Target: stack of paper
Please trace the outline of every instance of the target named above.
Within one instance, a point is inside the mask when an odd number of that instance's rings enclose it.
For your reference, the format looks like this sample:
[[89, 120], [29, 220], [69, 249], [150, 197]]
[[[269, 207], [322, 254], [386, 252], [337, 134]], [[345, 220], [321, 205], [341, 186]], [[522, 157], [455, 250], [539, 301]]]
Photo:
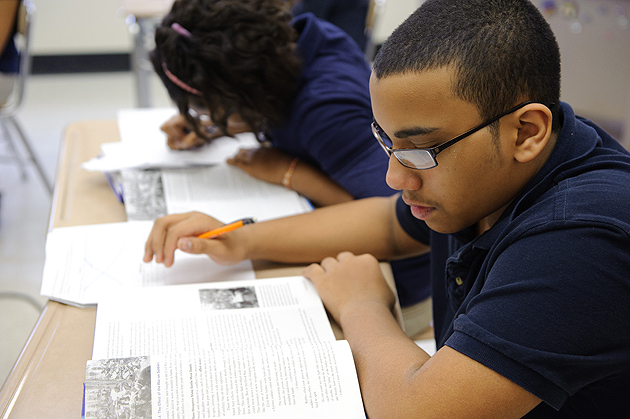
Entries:
[[168, 147], [166, 140], [166, 134], [160, 130], [160, 126], [178, 111], [173, 108], [158, 108], [156, 109], [135, 109], [119, 110], [118, 115], [118, 121], [121, 138], [120, 142], [104, 143], [101, 148], [101, 155], [90, 160], [82, 165], [84, 169], [92, 171], [111, 172], [127, 169], [166, 168], [178, 168], [199, 165], [210, 165], [225, 161], [229, 157], [233, 155], [241, 148], [252, 148], [260, 145], [252, 133], [238, 134], [235, 138], [227, 137], [221, 137], [198, 149], [182, 151], [172, 150]]
[[83, 167], [89, 170], [100, 170], [106, 172], [113, 190], [124, 204], [128, 220], [153, 220], [168, 214], [196, 211], [204, 212], [226, 223], [241, 218], [252, 217], [262, 221], [311, 211], [312, 207], [308, 200], [291, 190], [259, 180], [234, 167], [228, 165], [225, 160], [233, 155], [241, 148], [253, 148], [261, 146], [252, 133], [237, 134], [237, 138], [222, 137], [199, 149], [190, 151], [175, 151], [168, 148], [165, 135], [158, 127], [177, 112], [175, 108], [155, 109], [130, 109], [118, 111], [118, 120], [121, 142], [103, 144], [103, 156], [85, 163]]

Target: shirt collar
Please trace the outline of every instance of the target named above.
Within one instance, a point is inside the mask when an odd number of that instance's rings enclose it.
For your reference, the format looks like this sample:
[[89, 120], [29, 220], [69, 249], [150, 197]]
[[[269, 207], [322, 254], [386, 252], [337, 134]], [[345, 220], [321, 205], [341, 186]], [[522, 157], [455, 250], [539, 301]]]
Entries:
[[317, 29], [317, 19], [315, 15], [309, 12], [297, 16], [290, 22], [299, 35], [297, 41], [297, 52], [302, 61], [303, 68], [308, 68], [310, 63], [315, 59], [315, 54], [319, 49], [318, 45], [322, 42], [322, 35], [321, 31]]
[[538, 173], [528, 183], [498, 219], [494, 226], [477, 238], [474, 246], [488, 250], [496, 241], [508, 223], [540, 197], [544, 193], [563, 178], [566, 167], [590, 153], [601, 142], [601, 138], [593, 128], [585, 124], [579, 123], [572, 108], [566, 103], [560, 104], [564, 122], [553, 150], [548, 159]]

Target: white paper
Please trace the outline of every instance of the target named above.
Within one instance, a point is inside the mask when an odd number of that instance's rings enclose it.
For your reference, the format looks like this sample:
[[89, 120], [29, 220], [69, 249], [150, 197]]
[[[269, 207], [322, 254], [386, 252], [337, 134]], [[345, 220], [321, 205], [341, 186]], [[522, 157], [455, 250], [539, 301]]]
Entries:
[[249, 133], [236, 134], [235, 138], [227, 137], [221, 137], [214, 140], [210, 143], [194, 150], [172, 150], [165, 143], [165, 139], [156, 142], [151, 146], [128, 145], [121, 142], [104, 143], [101, 148], [101, 156], [92, 159], [82, 164], [83, 169], [90, 171], [110, 172], [133, 168], [139, 169], [154, 168], [173, 168], [188, 167], [198, 165], [210, 165], [219, 163], [234, 155], [241, 148], [253, 148], [259, 146], [253, 134]]
[[312, 283], [303, 277], [284, 277], [269, 279], [207, 283], [129, 290], [123, 294], [106, 296], [99, 301], [92, 355], [93, 359], [137, 356], [187, 352], [194, 355], [208, 350], [277, 345], [288, 343], [334, 341], [335, 339], [322, 303]]
[[[134, 393], [128, 398], [138, 403], [127, 408], [131, 412], [146, 408], [146, 397], [140, 397], [141, 393], [146, 395], [146, 355], [151, 359], [152, 418], [234, 417], [247, 418], [365, 418], [352, 354], [346, 341], [336, 341], [321, 301], [312, 283], [302, 276], [264, 279], [135, 289], [118, 296], [107, 296], [98, 305], [92, 358], [86, 371], [86, 418], [89, 399], [92, 411], [109, 408], [124, 390], [124, 383], [117, 385], [109, 380], [122, 370], [137, 385], [127, 386]], [[107, 395], [99, 408], [94, 395]]]
[[239, 169], [224, 163], [209, 167], [175, 170], [162, 170], [162, 182], [167, 212], [171, 214], [192, 211], [199, 211], [210, 215], [226, 223], [239, 219], [253, 217], [260, 221], [300, 214], [312, 210], [310, 203], [294, 191], [289, 190], [281, 186], [268, 183], [253, 177]]
[[365, 415], [351, 352], [346, 340], [308, 344], [291, 344], [269, 347], [209, 351], [202, 356], [192, 357], [185, 353], [160, 356], [140, 357], [88, 361], [86, 370], [85, 417], [125, 417], [163, 419], [196, 418], [290, 418], [313, 419], [317, 418], [364, 419]]
[[160, 130], [160, 126], [168, 119], [178, 112], [173, 108], [156, 108], [154, 109], [124, 109], [118, 111], [118, 123], [121, 138], [121, 142], [106, 143], [101, 146], [101, 155], [82, 164], [83, 168], [90, 171], [110, 172], [133, 168], [169, 168], [188, 167], [198, 165], [212, 165], [223, 161], [232, 156], [241, 148], [254, 148], [260, 145], [253, 133], [236, 134], [235, 138], [227, 137], [221, 137], [214, 140], [209, 144], [193, 150], [173, 150], [168, 147], [165, 133]]
[[172, 117], [178, 114], [179, 110], [175, 107], [169, 107], [167, 108], [139, 108], [119, 109], [117, 113], [117, 119], [121, 142], [127, 145], [134, 145], [144, 147], [153, 148], [156, 143], [166, 145], [166, 135], [159, 127]]
[[[231, 417], [248, 418], [316, 418], [365, 419], [365, 415], [351, 352], [346, 341], [312, 343], [311, 345], [293, 344], [271, 347], [239, 349], [227, 351], [213, 351], [202, 357], [173, 356], [157, 357], [155, 364], [155, 388], [152, 392], [153, 419], [175, 419], [184, 411], [183, 417], [198, 417], [221, 418]], [[178, 392], [185, 396], [177, 398]]]
[[154, 262], [144, 263], [142, 259], [144, 252], [144, 244], [153, 225], [151, 221], [139, 221], [57, 228], [48, 233], [46, 244], [46, 255], [41, 290], [41, 294], [55, 300], [78, 305], [90, 305], [95, 304], [108, 293], [123, 293], [132, 288], [164, 285], [220, 281], [235, 279], [251, 279], [255, 277], [251, 261], [244, 261], [234, 266], [220, 266], [204, 255], [190, 255], [176, 250], [175, 263], [170, 269]]

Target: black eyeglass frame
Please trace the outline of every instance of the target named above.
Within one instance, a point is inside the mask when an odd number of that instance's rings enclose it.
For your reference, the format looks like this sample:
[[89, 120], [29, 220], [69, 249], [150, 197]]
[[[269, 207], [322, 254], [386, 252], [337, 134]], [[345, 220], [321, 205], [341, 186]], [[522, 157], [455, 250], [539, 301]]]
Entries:
[[200, 129], [201, 132], [207, 135], [213, 135], [219, 131], [219, 127], [213, 124], [210, 125], [208, 124], [211, 120], [210, 115], [199, 111], [193, 107], [189, 107], [187, 113], [195, 122]]
[[[527, 105], [539, 102], [531, 101], [526, 101], [487, 121], [446, 142], [434, 147], [425, 149], [416, 148], [410, 149], [393, 149], [385, 144], [383, 138], [387, 138], [388, 141], [393, 144], [390, 138], [375, 120], [371, 124], [373, 135], [390, 158], [392, 153], [400, 163], [405, 167], [418, 170], [424, 170], [436, 167], [438, 164], [436, 157], [440, 152], [478, 131], [497, 121], [503, 117], [516, 111]], [[404, 154], [424, 154], [432, 160], [433, 165], [426, 167], [418, 167], [412, 166], [405, 162], [410, 160], [404, 158]]]

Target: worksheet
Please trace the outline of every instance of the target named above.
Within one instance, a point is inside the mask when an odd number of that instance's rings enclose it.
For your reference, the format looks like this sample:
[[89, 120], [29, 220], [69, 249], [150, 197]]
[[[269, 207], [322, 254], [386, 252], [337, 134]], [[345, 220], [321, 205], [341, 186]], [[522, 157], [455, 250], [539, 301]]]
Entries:
[[178, 112], [176, 108], [152, 108], [148, 109], [122, 109], [118, 111], [118, 123], [121, 141], [102, 144], [100, 155], [82, 164], [83, 168], [90, 171], [112, 172], [126, 169], [177, 168], [214, 164], [225, 161], [229, 157], [233, 156], [241, 148], [254, 148], [260, 145], [253, 133], [246, 133], [238, 134], [234, 137], [220, 137], [201, 147], [190, 150], [173, 150], [168, 147], [166, 134], [159, 129], [163, 123]]
[[218, 265], [205, 255], [191, 255], [176, 250], [174, 266], [168, 268], [153, 261], [148, 263], [143, 262], [144, 245], [154, 222], [149, 221], [130, 221], [128, 222], [90, 225], [56, 228], [48, 233], [46, 243], [46, 255], [41, 290], [41, 294], [53, 300], [80, 306], [94, 305], [107, 294], [119, 295], [133, 288], [218, 281], [250, 279], [256, 277], [250, 260], [231, 266]]

